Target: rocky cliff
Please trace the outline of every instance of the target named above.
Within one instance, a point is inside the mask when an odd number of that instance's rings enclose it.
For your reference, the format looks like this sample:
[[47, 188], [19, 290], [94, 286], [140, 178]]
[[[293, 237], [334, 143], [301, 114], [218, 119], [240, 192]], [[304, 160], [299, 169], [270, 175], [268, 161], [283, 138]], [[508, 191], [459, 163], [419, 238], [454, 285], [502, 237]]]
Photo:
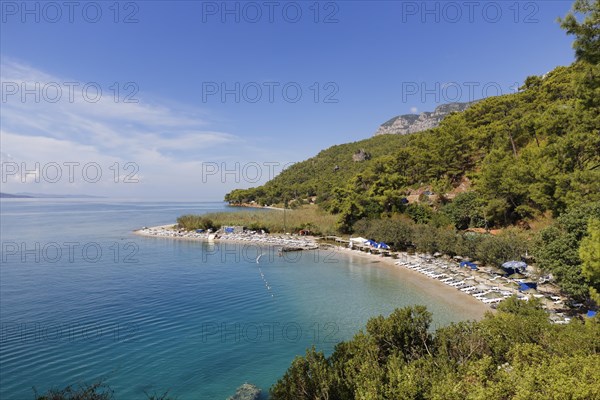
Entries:
[[450, 113], [463, 111], [475, 102], [460, 103], [456, 102], [441, 105], [435, 108], [434, 112], [424, 112], [420, 114], [409, 114], [397, 116], [382, 124], [374, 135], [391, 134], [408, 134], [418, 132], [437, 127], [442, 120]]

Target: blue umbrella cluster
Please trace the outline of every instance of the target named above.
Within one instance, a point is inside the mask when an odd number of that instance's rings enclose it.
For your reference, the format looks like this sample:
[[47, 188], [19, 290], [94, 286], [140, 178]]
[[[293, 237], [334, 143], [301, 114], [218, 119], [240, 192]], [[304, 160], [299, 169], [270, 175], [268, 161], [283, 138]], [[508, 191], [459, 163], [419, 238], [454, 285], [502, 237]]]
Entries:
[[375, 248], [384, 249], [390, 249], [390, 247], [386, 244], [383, 242], [381, 242], [379, 243], [373, 240], [367, 240], [365, 243], [365, 244]]

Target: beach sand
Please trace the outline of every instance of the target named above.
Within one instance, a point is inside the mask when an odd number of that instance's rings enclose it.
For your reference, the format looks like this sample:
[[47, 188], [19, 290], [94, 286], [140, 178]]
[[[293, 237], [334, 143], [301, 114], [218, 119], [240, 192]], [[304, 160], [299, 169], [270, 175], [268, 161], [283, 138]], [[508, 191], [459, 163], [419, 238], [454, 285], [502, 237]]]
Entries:
[[408, 283], [429, 296], [437, 302], [451, 304], [452, 308], [473, 316], [473, 319], [479, 319], [483, 317], [486, 312], [496, 312], [492, 308], [478, 300], [472, 296], [445, 284], [436, 279], [428, 277], [416, 271], [400, 266], [394, 264], [397, 260], [392, 258], [363, 252], [343, 247], [337, 247], [335, 251], [339, 250], [339, 254], [346, 257], [357, 258], [371, 262], [372, 264], [393, 270], [395, 276]]
[[[397, 259], [350, 249], [342, 246], [333, 246], [329, 249], [305, 250], [305, 252], [318, 251], [326, 251], [326, 257], [343, 257], [351, 260], [355, 259], [362, 264], [367, 263], [371, 265], [390, 270], [398, 279], [408, 283], [415, 288], [431, 297], [434, 301], [447, 304], [454, 309], [462, 313], [469, 315], [474, 319], [480, 319], [488, 312], [495, 312], [492, 308], [472, 296], [416, 271], [394, 264]], [[241, 240], [235, 235], [229, 237], [226, 235], [214, 240], [214, 244], [223, 243], [234, 243], [259, 247], [276, 247], [283, 245], [272, 242], [278, 238], [284, 240], [288, 239], [285, 235], [272, 235], [257, 237], [257, 241]], [[197, 237], [161, 236], [151, 234], [146, 230], [136, 230], [135, 234], [149, 237], [206, 242], [210, 242], [205, 235]], [[317, 245], [317, 238], [308, 236], [288, 238], [297, 239]], [[172, 224], [148, 228], [152, 230], [170, 229], [175, 225]], [[400, 257], [408, 253], [399, 253]]]

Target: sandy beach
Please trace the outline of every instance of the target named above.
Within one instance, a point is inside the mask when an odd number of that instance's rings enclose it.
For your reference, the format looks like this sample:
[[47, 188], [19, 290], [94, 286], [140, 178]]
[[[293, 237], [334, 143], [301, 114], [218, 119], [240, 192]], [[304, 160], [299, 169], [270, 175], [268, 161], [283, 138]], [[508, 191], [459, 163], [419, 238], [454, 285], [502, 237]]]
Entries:
[[474, 316], [474, 318], [479, 319], [483, 317], [486, 312], [495, 311], [492, 308], [471, 296], [445, 284], [436, 279], [433, 279], [415, 271], [405, 268], [400, 267], [394, 263], [399, 260], [391, 258], [350, 249], [345, 247], [336, 246], [336, 252], [342, 256], [352, 259], [357, 258], [381, 267], [393, 270], [395, 275], [399, 279], [409, 283], [437, 301], [449, 304], [456, 309]]
[[[323, 245], [319, 250], [309, 250], [319, 246], [317, 238], [309, 236], [246, 234], [224, 234], [213, 240], [214, 243], [233, 243], [272, 248], [288, 246], [306, 248], [305, 252], [321, 251], [323, 256], [334, 258], [341, 257], [352, 260], [356, 259], [360, 264], [368, 263], [390, 270], [399, 279], [409, 283], [437, 301], [447, 304], [455, 309], [469, 314], [478, 319], [484, 316], [485, 312], [494, 311], [491, 307], [476, 298], [453, 287], [447, 285], [440, 281], [408, 268], [397, 265], [398, 261], [412, 257], [407, 253], [397, 253], [399, 259], [365, 252], [341, 246]], [[185, 232], [173, 229], [174, 224], [160, 226], [145, 228], [134, 231], [135, 234], [148, 237], [158, 237], [182, 240], [209, 242], [207, 233]]]

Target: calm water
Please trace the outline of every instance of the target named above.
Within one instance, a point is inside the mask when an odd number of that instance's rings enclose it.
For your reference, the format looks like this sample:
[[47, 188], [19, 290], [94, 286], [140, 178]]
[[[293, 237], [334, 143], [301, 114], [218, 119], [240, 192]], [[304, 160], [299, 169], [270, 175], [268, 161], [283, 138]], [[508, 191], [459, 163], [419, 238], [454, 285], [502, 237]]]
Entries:
[[[266, 390], [283, 374], [292, 359], [312, 344], [330, 354], [335, 343], [352, 337], [372, 316], [389, 313], [396, 307], [412, 304], [425, 304], [434, 314], [434, 322], [441, 324], [472, 317], [452, 310], [448, 304], [437, 304], [396, 276], [391, 270], [369, 262], [325, 252], [294, 255], [282, 258], [269, 249], [229, 244], [212, 246], [202, 243], [134, 236], [131, 232], [135, 228], [171, 223], [181, 214], [221, 211], [227, 208], [221, 203], [183, 203], [52, 200], [2, 200], [0, 204], [2, 252], [0, 275], [0, 399], [33, 399], [33, 387], [42, 392], [49, 388], [103, 379], [114, 389], [117, 399], [145, 398], [144, 393], [169, 391], [180, 399], [226, 399], [243, 382], [251, 382]], [[261, 253], [260, 264], [254, 259]]]

